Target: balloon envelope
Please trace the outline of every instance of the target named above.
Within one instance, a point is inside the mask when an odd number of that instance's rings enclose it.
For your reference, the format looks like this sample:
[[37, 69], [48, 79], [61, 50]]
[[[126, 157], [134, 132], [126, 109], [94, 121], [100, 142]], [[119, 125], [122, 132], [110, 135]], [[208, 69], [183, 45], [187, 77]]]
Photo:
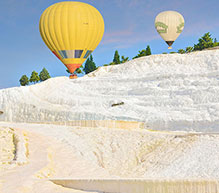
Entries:
[[[184, 27], [184, 20], [183, 16], [179, 13], [175, 11], [165, 11], [158, 14], [155, 19], [155, 27], [157, 31], [160, 35], [165, 41], [169, 46], [171, 46], [180, 34], [182, 31]], [[171, 47], [168, 48], [171, 49]]]
[[79, 68], [86, 59], [97, 46], [100, 42], [103, 36], [104, 32], [104, 21], [101, 15], [97, 9], [90, 5], [85, 3], [79, 2], [68, 1], [54, 4], [47, 8], [42, 14], [40, 19], [39, 28], [41, 36], [43, 40], [48, 47], [64, 64], [69, 70], [72, 74], [77, 68]]

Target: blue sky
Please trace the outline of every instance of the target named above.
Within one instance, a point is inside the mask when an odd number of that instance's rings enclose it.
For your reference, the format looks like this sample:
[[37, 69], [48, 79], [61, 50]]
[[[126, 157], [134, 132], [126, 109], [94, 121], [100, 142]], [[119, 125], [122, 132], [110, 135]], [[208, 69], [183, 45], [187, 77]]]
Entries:
[[[103, 39], [97, 48], [93, 53], [94, 60], [98, 66], [111, 62], [116, 48], [120, 55], [124, 55], [130, 58], [134, 57], [140, 50], [145, 49], [147, 45], [150, 45], [153, 54], [168, 52], [167, 46], [157, 33], [154, 27], [154, 19], [159, 12], [169, 10], [174, 10], [179, 12], [185, 17], [185, 27], [182, 33], [178, 38], [173, 45], [173, 51], [195, 44], [204, 33], [209, 32], [219, 40], [219, 16], [218, 12], [219, 0], [165, 0], [83, 0], [80, 2], [85, 2], [90, 4], [97, 8], [101, 13], [105, 22], [105, 31]], [[42, 13], [48, 6], [61, 1], [55, 0], [0, 0], [0, 54], [1, 58], [0, 65], [0, 89], [15, 86], [19, 86], [19, 79], [24, 73], [29, 77], [33, 70], [40, 72], [44, 66], [49, 72], [52, 77], [59, 76], [68, 76], [65, 70], [65, 66], [51, 53], [42, 40], [38, 28], [39, 20]]]

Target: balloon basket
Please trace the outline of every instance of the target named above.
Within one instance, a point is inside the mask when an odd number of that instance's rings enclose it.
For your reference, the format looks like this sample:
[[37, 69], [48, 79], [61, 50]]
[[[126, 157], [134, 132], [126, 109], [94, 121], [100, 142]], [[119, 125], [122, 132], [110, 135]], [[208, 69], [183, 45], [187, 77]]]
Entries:
[[172, 47], [168, 47], [168, 49], [172, 49]]
[[77, 75], [75, 74], [71, 74], [69, 77], [69, 79], [76, 79], [77, 77]]

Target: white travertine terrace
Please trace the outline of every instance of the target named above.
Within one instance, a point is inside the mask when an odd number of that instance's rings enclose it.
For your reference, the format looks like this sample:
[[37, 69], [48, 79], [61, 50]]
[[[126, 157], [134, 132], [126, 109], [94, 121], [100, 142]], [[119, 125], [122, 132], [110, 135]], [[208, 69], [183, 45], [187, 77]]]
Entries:
[[[158, 130], [181, 130], [206, 132], [217, 132], [219, 121], [219, 50], [211, 50], [209, 51], [196, 52], [188, 54], [171, 54], [153, 55], [139, 58], [130, 61], [123, 64], [103, 67], [88, 75], [74, 80], [64, 77], [52, 78], [39, 84], [23, 87], [18, 87], [0, 90], [0, 111], [4, 111], [0, 116], [0, 121], [25, 122], [60, 122], [76, 120], [123, 120], [144, 122], [148, 128]], [[123, 102], [125, 104], [112, 107], [113, 104], [117, 104]]]
[[[42, 83], [24, 87], [18, 87], [0, 90], [0, 161], [0, 192], [7, 193], [17, 192], [22, 193], [61, 193], [103, 192], [142, 193], [148, 191], [158, 193], [175, 193], [175, 188], [181, 193], [218, 193], [219, 175], [219, 59], [219, 49], [188, 54], [155, 55], [139, 58], [120, 65], [103, 67], [88, 75], [72, 81], [66, 77], [52, 78]], [[147, 185], [147, 189], [143, 188]]]
[[[7, 170], [0, 175], [0, 179], [7, 183], [3, 183], [2, 188], [3, 192], [9, 193], [18, 188], [24, 192], [27, 188], [29, 192], [65, 192], [64, 188], [59, 187], [51, 182], [39, 180], [42, 179], [58, 179], [62, 185], [66, 183], [64, 179], [89, 179], [94, 183], [90, 186], [86, 186], [86, 180], [72, 189], [67, 185], [67, 192], [77, 192], [77, 189], [89, 191], [89, 187], [96, 187], [96, 191], [92, 192], [98, 192], [104, 188], [108, 191], [110, 187], [109, 182], [103, 179], [111, 179], [116, 183], [125, 185], [119, 180], [134, 179], [130, 184], [139, 184], [136, 181], [140, 180], [141, 188], [146, 183], [152, 182], [151, 186], [155, 186], [156, 179], [161, 184], [166, 182], [165, 186], [170, 187], [169, 192], [172, 190], [172, 183], [180, 186], [184, 183], [188, 185], [187, 180], [190, 185], [194, 184], [193, 190], [198, 193], [204, 190], [199, 187], [210, 190], [206, 192], [212, 193], [211, 189], [218, 189], [219, 169], [219, 135], [215, 134], [211, 134], [180, 132], [169, 132], [149, 131], [142, 129], [118, 129], [77, 127], [46, 124], [11, 123], [1, 122], [2, 126], [8, 125], [12, 128], [16, 128], [26, 134], [28, 145], [28, 160], [27, 164], [14, 167], [13, 172]], [[11, 178], [15, 183], [17, 178], [20, 179], [17, 184], [9, 183]], [[102, 181], [95, 182], [91, 179], [102, 179]], [[94, 184], [102, 184], [100, 188]], [[143, 192], [136, 188], [137, 193]], [[204, 185], [197, 186], [197, 183]], [[183, 187], [180, 191], [183, 192]]]
[[0, 131], [0, 166], [3, 167], [2, 165], [5, 164], [7, 164], [10, 163], [13, 159], [14, 161], [15, 153], [14, 134], [13, 130], [9, 128], [1, 128]]

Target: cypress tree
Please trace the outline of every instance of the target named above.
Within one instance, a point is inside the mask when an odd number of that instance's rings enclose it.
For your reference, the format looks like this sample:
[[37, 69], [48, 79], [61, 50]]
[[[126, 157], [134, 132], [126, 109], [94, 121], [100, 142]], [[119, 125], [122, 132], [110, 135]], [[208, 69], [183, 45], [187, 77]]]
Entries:
[[114, 56], [113, 63], [116, 64], [120, 64], [121, 63], [120, 58], [118, 51], [119, 50], [116, 50]]
[[86, 60], [85, 65], [83, 70], [85, 73], [86, 74], [87, 74], [97, 69], [96, 66], [96, 65], [93, 60], [93, 56], [91, 54], [90, 57]]
[[146, 56], [151, 55], [151, 50], [149, 45], [147, 45], [146, 52], [145, 51]]

